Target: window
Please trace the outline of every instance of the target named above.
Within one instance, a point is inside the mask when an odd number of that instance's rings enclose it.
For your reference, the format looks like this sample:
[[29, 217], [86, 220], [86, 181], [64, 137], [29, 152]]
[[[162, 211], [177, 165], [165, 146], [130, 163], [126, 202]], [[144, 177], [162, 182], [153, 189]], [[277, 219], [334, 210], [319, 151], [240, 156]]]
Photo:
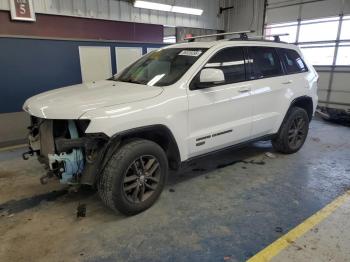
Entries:
[[[350, 46], [348, 42], [350, 39], [350, 16], [344, 16], [340, 25], [340, 15], [339, 16], [332, 17], [301, 21], [299, 25], [297, 21], [280, 24], [267, 25], [265, 29], [265, 34], [288, 33], [291, 35], [282, 37], [281, 40], [289, 42], [294, 38], [294, 28], [296, 28], [296, 42], [301, 48], [306, 60], [312, 64], [318, 66], [320, 65], [325, 66], [333, 65], [333, 62], [336, 61], [335, 65], [344, 66], [350, 66], [349, 57]], [[340, 36], [338, 40], [338, 32], [341, 24]], [[338, 54], [335, 60], [334, 58], [335, 54]], [[339, 42], [339, 47], [335, 45]]]
[[[265, 29], [265, 35], [285, 34], [286, 33], [290, 35], [280, 37], [281, 41], [287, 42], [290, 43], [294, 43], [296, 42], [297, 28], [297, 23], [291, 23], [292, 25], [287, 26], [283, 26], [286, 24], [278, 24], [270, 26]], [[270, 39], [273, 40], [273, 38]]]
[[304, 42], [325, 41], [336, 40], [338, 29], [339, 22], [339, 18], [331, 18], [326, 22], [325, 23], [323, 19], [315, 20], [310, 20], [301, 22], [299, 37], [299, 42]]
[[163, 36], [163, 41], [164, 43], [168, 43], [172, 44], [176, 43], [176, 36], [165, 36], [164, 38]]
[[121, 74], [113, 78], [115, 81], [128, 82], [152, 86], [167, 86], [172, 84], [179, 80], [207, 49], [203, 48], [166, 48], [164, 49], [156, 50], [142, 57], [124, 70], [123, 70]]
[[303, 61], [299, 55], [295, 50], [278, 48], [278, 52], [285, 66], [286, 70], [288, 74], [298, 73], [305, 72], [307, 71], [307, 67], [305, 65]]
[[350, 66], [350, 44], [343, 44], [345, 45], [340, 45], [338, 49], [337, 59], [336, 61], [336, 65], [343, 66]]
[[208, 62], [205, 66], [205, 68], [215, 68], [220, 69], [223, 71], [225, 78], [225, 84], [233, 83], [238, 82], [245, 81], [245, 65], [244, 58], [243, 49], [239, 47], [235, 47], [233, 48], [227, 48], [220, 51], [213, 56]]
[[350, 38], [350, 20], [344, 20], [342, 23], [341, 33], [340, 35], [340, 39], [345, 40], [349, 40]]
[[334, 44], [326, 44], [320, 45], [322, 44], [318, 44], [314, 45], [300, 45], [301, 50], [308, 61], [313, 65], [332, 65], [334, 56], [335, 46]]
[[250, 62], [252, 66], [252, 74], [251, 79], [256, 79], [281, 75], [283, 74], [283, 72], [280, 61], [276, 52], [274, 48], [268, 47], [249, 47], [249, 52]]

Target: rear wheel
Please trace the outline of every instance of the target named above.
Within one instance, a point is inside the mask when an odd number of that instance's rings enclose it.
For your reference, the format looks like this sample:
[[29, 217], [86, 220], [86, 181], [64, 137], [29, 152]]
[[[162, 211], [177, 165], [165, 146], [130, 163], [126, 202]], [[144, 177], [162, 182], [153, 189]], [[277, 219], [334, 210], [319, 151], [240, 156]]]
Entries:
[[103, 202], [109, 207], [114, 210], [118, 210], [124, 214], [131, 215], [141, 212], [153, 205], [161, 193], [166, 181], [168, 170], [168, 165], [166, 156], [162, 148], [157, 144], [151, 141], [138, 139], [123, 145], [111, 158], [107, 164], [98, 182], [98, 192]]
[[277, 135], [277, 137], [272, 140], [272, 144], [274, 148], [278, 151], [282, 153], [288, 154], [297, 152], [303, 145], [306, 139], [308, 133], [309, 125], [309, 120], [307, 112], [302, 108], [296, 107], [291, 108], [282, 124], [282, 125]]

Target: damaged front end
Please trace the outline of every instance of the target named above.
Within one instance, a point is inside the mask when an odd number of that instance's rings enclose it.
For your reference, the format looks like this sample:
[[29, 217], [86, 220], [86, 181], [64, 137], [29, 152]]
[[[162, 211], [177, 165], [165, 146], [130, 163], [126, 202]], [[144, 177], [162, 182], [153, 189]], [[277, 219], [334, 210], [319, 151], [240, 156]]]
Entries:
[[28, 141], [29, 145], [29, 151], [23, 154], [23, 159], [28, 159], [28, 157], [36, 154], [39, 160], [48, 170], [47, 174], [40, 179], [41, 183], [45, 184], [49, 178], [56, 177], [64, 184], [84, 184], [93, 185], [102, 165], [103, 160], [109, 140], [105, 134], [86, 134], [85, 131], [89, 124], [90, 120], [59, 120], [43, 119], [31, 116], [32, 123], [29, 129]]

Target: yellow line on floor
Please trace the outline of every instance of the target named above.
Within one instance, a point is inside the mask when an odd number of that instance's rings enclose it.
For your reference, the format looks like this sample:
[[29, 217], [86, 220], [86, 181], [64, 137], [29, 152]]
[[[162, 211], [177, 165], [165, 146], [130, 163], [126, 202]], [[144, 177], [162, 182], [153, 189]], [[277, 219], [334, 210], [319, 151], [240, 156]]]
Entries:
[[20, 148], [23, 148], [27, 146], [27, 144], [22, 144], [18, 145], [12, 146], [0, 148], [0, 152], [7, 151]]
[[326, 218], [331, 214], [347, 200], [350, 199], [350, 191], [347, 191], [346, 193], [340, 196], [333, 201], [322, 209], [291, 230], [286, 234], [281, 237], [271, 244], [264, 249], [259, 252], [251, 258], [246, 261], [248, 262], [258, 262], [269, 261], [280, 252], [291, 244], [297, 239], [307, 232]]

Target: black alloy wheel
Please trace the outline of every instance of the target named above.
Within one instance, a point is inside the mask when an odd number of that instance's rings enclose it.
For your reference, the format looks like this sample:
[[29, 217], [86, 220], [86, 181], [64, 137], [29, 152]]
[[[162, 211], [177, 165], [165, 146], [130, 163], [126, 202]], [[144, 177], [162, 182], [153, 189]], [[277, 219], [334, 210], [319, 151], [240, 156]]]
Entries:
[[292, 107], [288, 112], [284, 120], [283, 121], [279, 130], [275, 137], [272, 140], [272, 144], [275, 149], [280, 152], [285, 154], [289, 154], [297, 152], [303, 145], [307, 137], [309, 128], [309, 122], [310, 122], [308, 114], [305, 109], [298, 107]]
[[130, 141], [125, 141], [109, 160], [99, 178], [97, 184], [98, 192], [105, 205], [115, 211], [119, 211], [126, 215], [134, 215], [143, 211], [152, 206], [159, 197], [165, 185], [168, 174], [168, 159], [162, 147], [153, 141], [142, 139], [134, 139]]
[[123, 190], [125, 195], [129, 201], [136, 203], [142, 202], [148, 199], [156, 190], [159, 184], [160, 178], [160, 166], [158, 160], [154, 156], [148, 155], [141, 155], [138, 159], [134, 160], [132, 164], [128, 167], [125, 173], [123, 184]]
[[307, 133], [307, 127], [305, 119], [301, 116], [297, 116], [292, 123], [288, 132], [288, 138], [289, 146], [292, 148], [298, 148], [301, 146], [305, 139], [305, 137]]

